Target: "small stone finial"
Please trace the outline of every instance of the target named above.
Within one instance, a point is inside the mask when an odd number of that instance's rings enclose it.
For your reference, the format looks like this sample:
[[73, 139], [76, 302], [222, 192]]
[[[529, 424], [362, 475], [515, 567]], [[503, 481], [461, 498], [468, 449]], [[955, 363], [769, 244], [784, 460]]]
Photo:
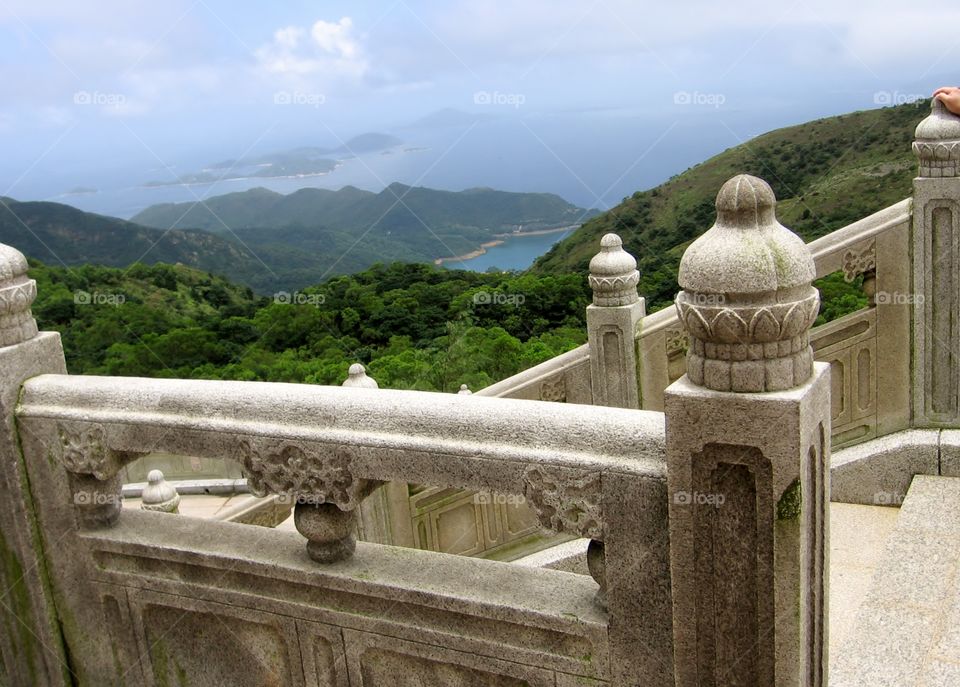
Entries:
[[617, 306], [630, 305], [638, 301], [637, 285], [639, 281], [636, 259], [622, 248], [622, 240], [617, 234], [607, 233], [601, 240], [601, 250], [591, 260], [589, 266], [589, 283], [593, 291], [593, 304], [597, 306]]
[[342, 384], [343, 387], [365, 388], [378, 389], [378, 383], [372, 378], [366, 375], [366, 371], [363, 365], [359, 363], [354, 363], [349, 368], [348, 373], [348, 377]]
[[154, 469], [148, 473], [148, 485], [143, 489], [141, 500], [141, 509], [151, 511], [169, 513], [179, 513], [178, 508], [180, 501], [180, 497], [175, 487], [166, 482], [162, 471]]
[[738, 175], [724, 184], [717, 197], [717, 223], [690, 245], [682, 257], [678, 277], [681, 290], [675, 301], [679, 317], [690, 337], [686, 374], [693, 383], [718, 391], [755, 392], [785, 390], [805, 383], [813, 373], [813, 356], [808, 333], [819, 312], [819, 292], [811, 285], [816, 273], [812, 254], [800, 238], [778, 222], [775, 213], [776, 200], [770, 185], [755, 176]]
[[919, 123], [916, 129], [913, 150], [920, 163], [919, 176], [936, 178], [960, 176], [960, 117], [950, 112], [940, 100], [934, 98], [931, 105], [931, 114]]
[[457, 395], [472, 395], [473, 392], [470, 390], [467, 384], [461, 384]]
[[0, 346], [12, 346], [33, 338], [39, 332], [31, 311], [31, 306], [37, 295], [36, 282], [27, 276], [28, 264], [24, 255], [10, 246], [0, 243]]

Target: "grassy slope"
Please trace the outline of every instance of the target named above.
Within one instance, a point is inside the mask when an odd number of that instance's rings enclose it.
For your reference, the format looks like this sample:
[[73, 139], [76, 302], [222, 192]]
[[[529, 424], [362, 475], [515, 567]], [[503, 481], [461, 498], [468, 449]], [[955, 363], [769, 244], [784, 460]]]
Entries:
[[676, 291], [675, 273], [684, 248], [713, 224], [715, 195], [726, 180], [739, 173], [755, 174], [769, 182], [777, 195], [779, 220], [809, 241], [908, 197], [916, 165], [911, 150], [914, 127], [928, 112], [928, 100], [918, 104], [851, 113], [770, 132], [724, 152], [652, 189], [637, 193], [606, 213], [593, 219], [538, 260], [532, 268], [533, 273], [586, 272], [590, 258], [597, 252], [601, 236], [610, 231], [624, 238], [625, 248], [637, 257], [641, 274], [640, 289], [654, 310], [671, 301]]

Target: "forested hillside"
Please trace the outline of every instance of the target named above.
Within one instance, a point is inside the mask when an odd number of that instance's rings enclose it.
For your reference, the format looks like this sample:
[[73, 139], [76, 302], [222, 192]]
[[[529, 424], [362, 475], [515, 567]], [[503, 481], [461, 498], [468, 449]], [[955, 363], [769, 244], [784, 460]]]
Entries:
[[676, 275], [681, 255], [688, 244], [712, 225], [715, 217], [714, 200], [724, 181], [741, 172], [756, 175], [770, 183], [778, 199], [778, 216], [781, 222], [809, 241], [908, 197], [917, 166], [911, 148], [915, 126], [929, 113], [929, 100], [912, 104], [872, 110], [823, 119], [767, 133], [729, 149], [650, 190], [639, 191], [614, 208], [589, 221], [539, 259], [531, 271], [537, 274], [584, 272], [603, 234], [614, 231], [622, 237], [625, 249], [637, 257], [641, 276], [639, 291], [648, 298], [648, 309], [655, 310], [671, 303], [677, 290]]
[[64, 269], [32, 262], [31, 276], [37, 280], [39, 295], [33, 309], [41, 328], [61, 331], [70, 373], [276, 381], [336, 384], [344, 380], [349, 363], [360, 361], [383, 387], [454, 391], [464, 382], [476, 390], [586, 342], [584, 315], [589, 296], [584, 276], [489, 275], [408, 264], [379, 265], [356, 275], [337, 277], [319, 286], [264, 299], [223, 279], [183, 266], [137, 264], [128, 270], [93, 266]]

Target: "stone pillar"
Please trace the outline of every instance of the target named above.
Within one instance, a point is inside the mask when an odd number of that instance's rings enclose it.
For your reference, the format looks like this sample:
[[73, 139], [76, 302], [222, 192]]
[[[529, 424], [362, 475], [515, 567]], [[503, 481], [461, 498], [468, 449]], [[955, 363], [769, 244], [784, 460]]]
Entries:
[[956, 353], [960, 347], [960, 202], [960, 117], [952, 114], [938, 100], [934, 100], [931, 114], [917, 126], [913, 149], [919, 160], [919, 173], [914, 183], [913, 228], [913, 259], [914, 293], [910, 295], [913, 308], [914, 333], [913, 350], [913, 409], [915, 426], [955, 426], [960, 419], [960, 360]]
[[623, 249], [620, 237], [610, 232], [601, 239], [601, 250], [590, 262], [589, 283], [593, 291], [593, 303], [587, 307], [587, 319], [593, 404], [614, 407], [639, 408], [641, 403], [637, 371], [636, 328], [645, 314], [645, 301], [637, 295], [637, 285], [639, 278], [635, 259]]
[[72, 685], [47, 576], [41, 535], [16, 432], [14, 412], [22, 383], [28, 378], [45, 373], [65, 373], [65, 362], [58, 333], [39, 333], [30, 309], [36, 295], [36, 282], [28, 277], [26, 258], [13, 248], [0, 243], [0, 424], [0, 546], [0, 658], [0, 684]]
[[665, 391], [675, 679], [677, 687], [789, 686], [820, 687], [827, 685], [827, 575], [830, 411], [829, 366], [814, 362], [808, 333], [818, 313], [819, 295], [811, 284], [816, 272], [812, 256], [800, 238], [776, 222], [774, 193], [763, 180], [742, 174], [725, 183], [717, 197], [717, 223], [687, 249], [680, 264], [677, 310], [689, 337], [687, 374]]

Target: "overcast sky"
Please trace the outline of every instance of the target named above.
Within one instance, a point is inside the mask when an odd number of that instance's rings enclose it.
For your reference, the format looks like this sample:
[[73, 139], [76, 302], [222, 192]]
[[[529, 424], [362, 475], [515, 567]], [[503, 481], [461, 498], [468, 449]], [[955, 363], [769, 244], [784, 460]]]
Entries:
[[223, 0], [70, 0], [0, 0], [0, 137], [4, 150], [0, 171], [0, 191], [15, 195], [50, 168], [93, 168], [151, 156], [204, 158], [285, 144], [328, 143], [360, 133], [404, 124], [443, 107], [536, 116], [577, 111], [665, 116], [689, 106], [758, 113], [758, 121], [781, 126], [821, 115], [893, 104], [924, 95], [943, 82], [960, 82], [960, 7], [938, 0], [843, 2], [832, 0], [646, 2], [642, 0], [402, 0], [378, 2], [242, 2]]

